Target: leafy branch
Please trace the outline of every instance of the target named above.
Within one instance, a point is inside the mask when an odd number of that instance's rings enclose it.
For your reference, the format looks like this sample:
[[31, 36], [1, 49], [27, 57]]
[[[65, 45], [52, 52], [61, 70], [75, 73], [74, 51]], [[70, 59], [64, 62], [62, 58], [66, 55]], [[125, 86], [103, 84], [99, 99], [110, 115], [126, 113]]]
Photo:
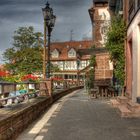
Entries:
[[108, 50], [110, 55], [110, 59], [112, 60], [114, 67], [114, 75], [117, 79], [119, 82], [119, 84], [123, 86], [124, 85], [125, 75], [125, 53], [124, 44], [126, 33], [126, 27], [125, 23], [121, 17], [114, 17], [116, 18], [112, 19], [111, 25], [107, 34], [107, 41], [105, 45]]

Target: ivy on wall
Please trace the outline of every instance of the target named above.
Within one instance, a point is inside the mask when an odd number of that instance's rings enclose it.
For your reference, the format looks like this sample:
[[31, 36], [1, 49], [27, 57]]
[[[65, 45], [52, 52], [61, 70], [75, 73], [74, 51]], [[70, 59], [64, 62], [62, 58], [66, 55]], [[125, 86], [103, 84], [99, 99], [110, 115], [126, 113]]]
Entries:
[[[89, 63], [90, 70], [89, 70], [87, 78], [87, 87], [90, 89], [94, 87], [95, 71], [96, 59], [96, 55], [91, 55]], [[95, 49], [95, 46], [91, 46], [91, 50]]]
[[90, 65], [89, 76], [89, 84], [90, 88], [93, 88], [94, 86], [95, 72], [96, 59], [96, 55], [92, 55], [90, 58], [90, 62], [89, 67]]
[[105, 45], [109, 52], [111, 61], [113, 62], [114, 68], [114, 75], [117, 80], [118, 80], [119, 84], [123, 86], [124, 85], [125, 75], [125, 51], [124, 44], [126, 33], [126, 27], [125, 23], [121, 17], [114, 17], [116, 18], [112, 19], [110, 28], [109, 29], [107, 35], [107, 41]]

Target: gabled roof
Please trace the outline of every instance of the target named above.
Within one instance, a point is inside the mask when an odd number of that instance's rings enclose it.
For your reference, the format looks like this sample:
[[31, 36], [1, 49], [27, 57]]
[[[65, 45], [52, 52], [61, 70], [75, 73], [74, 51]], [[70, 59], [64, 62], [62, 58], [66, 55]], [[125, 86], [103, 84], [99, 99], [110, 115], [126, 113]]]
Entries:
[[54, 49], [50, 51], [52, 52], [57, 51], [58, 53], [62, 53], [61, 52], [58, 48], [54, 48]]
[[[58, 61], [63, 60], [69, 60], [73, 59], [73, 60], [76, 58], [68, 58], [68, 51], [73, 48], [76, 52], [80, 49], [85, 49], [89, 48], [93, 45], [93, 41], [88, 41], [90, 40], [86, 41], [85, 40], [83, 41], [74, 41], [60, 42], [56, 42], [52, 43], [50, 49], [51, 47], [51, 52], [56, 49], [59, 50], [60, 53], [59, 58], [51, 58], [51, 60], [60, 60]], [[86, 55], [85, 57], [84, 55], [82, 59], [87, 59]]]
[[78, 50], [73, 47], [69, 47], [68, 52], [72, 50], [73, 50], [77, 52]]

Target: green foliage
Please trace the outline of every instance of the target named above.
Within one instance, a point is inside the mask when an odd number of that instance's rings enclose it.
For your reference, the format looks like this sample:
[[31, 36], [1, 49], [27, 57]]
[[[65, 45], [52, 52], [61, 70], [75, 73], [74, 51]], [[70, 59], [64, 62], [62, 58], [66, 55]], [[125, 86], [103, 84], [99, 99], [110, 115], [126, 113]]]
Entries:
[[40, 37], [44, 36], [39, 32], [34, 32], [34, 28], [31, 26], [28, 27], [20, 27], [14, 32], [14, 36], [13, 37], [14, 41], [13, 45], [17, 48], [21, 49], [19, 50], [29, 47], [35, 47], [37, 46], [38, 47], [42, 45], [40, 44], [44, 42], [43, 41]]
[[88, 77], [89, 83], [89, 88], [93, 88], [94, 87], [94, 83], [95, 71], [96, 60], [96, 56], [95, 55], [91, 55], [90, 60], [90, 65], [89, 63], [90, 68], [89, 73], [89, 79]]
[[95, 55], [91, 55], [90, 60], [90, 65], [89, 63], [90, 67], [95, 67], [96, 63], [96, 56]]
[[57, 65], [53, 65], [51, 62], [51, 68], [50, 66], [51, 72], [59, 72], [60, 70], [60, 69]]
[[14, 44], [13, 42], [14, 47], [10, 48], [9, 48], [5, 51], [3, 55], [6, 62], [6, 66], [5, 66], [7, 70], [8, 70], [14, 74], [23, 73], [28, 74], [37, 72], [41, 72], [42, 70], [42, 49], [43, 42], [42, 38], [42, 34], [38, 32], [34, 32], [34, 28], [32, 27], [21, 27], [15, 31], [14, 36]]
[[12, 48], [10, 48], [6, 49], [6, 50], [3, 55], [4, 56], [4, 60], [5, 58], [8, 62], [9, 60], [9, 63], [12, 63], [13, 59], [14, 61], [16, 51], [15, 50], [13, 46]]
[[3, 77], [2, 81], [12, 82], [16, 82], [16, 77], [12, 76], [7, 76], [9, 77]]
[[95, 77], [94, 72], [94, 68], [92, 68], [89, 70], [89, 74], [87, 78], [88, 84], [88, 88], [90, 89], [94, 87], [94, 75]]
[[24, 73], [19, 73], [21, 74], [13, 75], [9, 75], [5, 77], [3, 77], [3, 81], [12, 82], [17, 82], [17, 83], [21, 82], [21, 79], [24, 75]]
[[[94, 83], [95, 73], [96, 59], [96, 56], [95, 55], [91, 55], [90, 59], [90, 63], [89, 64], [90, 68], [86, 81], [86, 85], [88, 89], [90, 89], [94, 87]], [[95, 47], [96, 46], [92, 46], [91, 49], [94, 49]]]
[[108, 50], [110, 54], [110, 59], [112, 60], [114, 67], [114, 72], [115, 76], [119, 81], [121, 85], [124, 85], [125, 74], [124, 70], [125, 66], [125, 59], [124, 44], [126, 33], [126, 26], [124, 21], [119, 17], [116, 17], [112, 20], [111, 25], [107, 34], [107, 38], [106, 47]]
[[91, 49], [95, 49], [95, 47], [97, 46], [93, 45], [89, 48]]

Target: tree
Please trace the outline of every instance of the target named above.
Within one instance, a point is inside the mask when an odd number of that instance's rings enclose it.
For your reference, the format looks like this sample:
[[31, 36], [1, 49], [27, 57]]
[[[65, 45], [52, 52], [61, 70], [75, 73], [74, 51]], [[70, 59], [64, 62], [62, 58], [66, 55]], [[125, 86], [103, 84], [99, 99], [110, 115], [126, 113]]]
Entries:
[[110, 59], [112, 60], [114, 67], [114, 73], [115, 79], [116, 77], [118, 81], [121, 86], [125, 85], [124, 84], [125, 76], [125, 53], [124, 44], [126, 33], [126, 27], [125, 23], [121, 17], [116, 17], [112, 20], [111, 25], [107, 34], [107, 41], [105, 45], [108, 50], [110, 55]]
[[56, 72], [60, 72], [61, 71], [58, 65], [54, 64], [52, 64], [51, 62], [50, 67], [52, 73]]
[[[94, 88], [95, 74], [96, 58], [96, 55], [95, 54], [90, 56], [90, 61], [89, 65], [90, 69], [88, 72], [87, 79], [86, 80], [86, 84], [89, 90], [92, 88]], [[90, 49], [93, 50], [96, 48], [94, 44], [93, 47], [92, 45]]]
[[33, 27], [31, 26], [27, 27], [19, 27], [14, 33], [13, 40], [14, 38], [14, 44], [13, 42], [14, 47], [16, 47], [18, 49], [22, 50], [22, 49], [30, 47], [30, 48], [42, 46], [43, 42], [42, 38], [41, 37], [43, 36], [42, 33], [38, 32], [35, 32]]
[[35, 32], [33, 27], [31, 26], [29, 27], [19, 27], [14, 33], [13, 39], [14, 39], [13, 47], [6, 50], [3, 55], [6, 62], [6, 68], [14, 74], [23, 73], [28, 74], [42, 71], [42, 55], [43, 47], [42, 33], [38, 32]]

